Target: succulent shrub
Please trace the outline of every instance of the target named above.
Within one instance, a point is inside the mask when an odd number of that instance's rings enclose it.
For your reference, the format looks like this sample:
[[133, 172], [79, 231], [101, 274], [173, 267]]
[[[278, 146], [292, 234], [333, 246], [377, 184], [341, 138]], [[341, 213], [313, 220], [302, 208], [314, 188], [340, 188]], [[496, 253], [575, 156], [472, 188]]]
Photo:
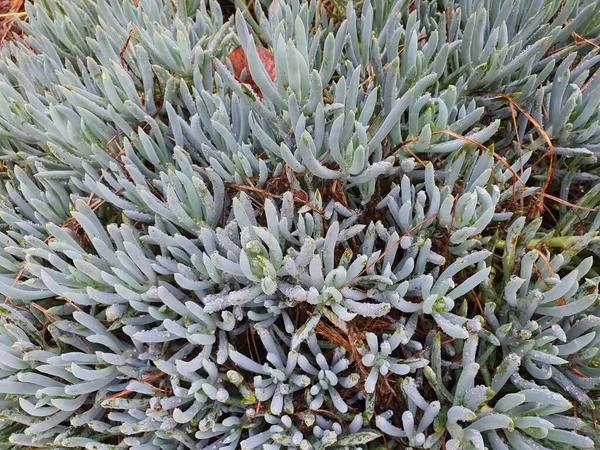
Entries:
[[594, 0], [367, 0], [355, 3], [293, 0], [238, 2], [231, 15], [214, 0], [44, 0], [28, 4], [23, 35], [0, 49], [0, 419], [1, 448], [273, 450], [368, 449], [529, 450], [599, 447], [595, 409], [600, 402], [600, 263], [600, 168], [600, 3]]

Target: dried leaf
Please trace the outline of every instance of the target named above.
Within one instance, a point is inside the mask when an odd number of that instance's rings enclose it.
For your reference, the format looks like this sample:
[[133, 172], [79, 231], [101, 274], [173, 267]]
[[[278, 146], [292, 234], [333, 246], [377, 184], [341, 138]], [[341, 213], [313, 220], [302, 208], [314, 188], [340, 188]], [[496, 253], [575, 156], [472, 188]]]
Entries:
[[[253, 81], [249, 70], [248, 63], [243, 47], [240, 45], [231, 52], [227, 57], [231, 62], [234, 72], [235, 77], [240, 81], [249, 84], [256, 93], [262, 97], [260, 90], [257, 85]], [[276, 76], [276, 71], [273, 53], [262, 48], [257, 47], [257, 51], [260, 59], [267, 73], [272, 80], [275, 80]]]

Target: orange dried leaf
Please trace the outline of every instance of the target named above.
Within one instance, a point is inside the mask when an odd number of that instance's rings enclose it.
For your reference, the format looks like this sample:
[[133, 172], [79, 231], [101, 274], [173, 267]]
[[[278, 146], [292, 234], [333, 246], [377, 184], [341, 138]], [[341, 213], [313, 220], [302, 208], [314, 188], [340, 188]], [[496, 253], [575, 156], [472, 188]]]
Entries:
[[[242, 46], [240, 45], [231, 52], [227, 57], [230, 61], [232, 65], [235, 77], [240, 81], [249, 84], [256, 93], [260, 96], [262, 95], [259, 88], [252, 79], [248, 65], [248, 61], [246, 55]], [[276, 77], [276, 71], [274, 57], [270, 51], [257, 47], [257, 53], [266, 72], [273, 81]], [[245, 69], [245, 76], [242, 75]]]

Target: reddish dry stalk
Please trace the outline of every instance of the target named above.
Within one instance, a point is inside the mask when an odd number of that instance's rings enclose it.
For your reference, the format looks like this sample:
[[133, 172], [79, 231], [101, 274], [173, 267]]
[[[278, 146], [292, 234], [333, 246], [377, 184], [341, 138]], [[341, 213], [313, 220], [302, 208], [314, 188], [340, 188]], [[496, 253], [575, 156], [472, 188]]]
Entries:
[[[124, 390], [112, 395], [106, 396], [103, 400], [113, 399], [116, 398], [120, 398], [130, 394], [134, 392], [135, 391], [128, 390]], [[147, 384], [166, 375], [163, 371], [143, 379], [139, 381], [143, 383]], [[151, 385], [154, 389], [158, 389], [156, 387]]]

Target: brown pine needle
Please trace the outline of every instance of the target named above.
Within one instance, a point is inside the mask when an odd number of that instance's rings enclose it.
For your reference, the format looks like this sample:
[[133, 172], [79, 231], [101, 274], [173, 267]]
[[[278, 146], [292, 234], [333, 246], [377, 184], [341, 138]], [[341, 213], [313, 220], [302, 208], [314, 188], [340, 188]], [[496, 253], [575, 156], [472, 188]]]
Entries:
[[394, 248], [398, 245], [403, 238], [409, 235], [424, 224], [429, 222], [437, 217], [440, 213], [436, 213], [431, 216], [426, 218], [418, 223], [401, 236], [388, 247], [385, 251], [381, 253], [378, 258], [366, 267], [357, 275], [343, 285], [341, 289], [343, 289], [349, 286], [361, 276], [373, 267], [380, 261]]
[[[166, 375], [163, 371], [143, 379], [139, 381], [145, 384], [147, 384], [157, 379], [161, 378]], [[124, 390], [112, 395], [107, 396], [102, 400], [105, 400], [123, 397], [132, 393], [134, 392], [130, 390]], [[159, 389], [153, 386], [152, 387], [157, 390]]]
[[575, 32], [572, 32], [572, 36], [578, 45], [580, 45], [589, 44], [598, 49], [600, 49], [600, 46], [594, 42], [582, 36]]
[[536, 248], [532, 249], [537, 253], [544, 262], [551, 276], [553, 276], [556, 274], [555, 273], [548, 259], [545, 254]]
[[[14, 288], [16, 286], [23, 275], [25, 271], [25, 262], [20, 269], [15, 277], [11, 286], [12, 287]], [[10, 297], [6, 297], [4, 302], [5, 304], [11, 302], [11, 301]]]
[[60, 321], [61, 319], [57, 316], [51, 313], [46, 309], [39, 305], [33, 302], [31, 302], [31, 306], [38, 310], [54, 321]]
[[[234, 189], [255, 192], [267, 197], [278, 199], [282, 199], [282, 196], [254, 186], [237, 184], [238, 183], [225, 182], [224, 185]], [[319, 214], [323, 216], [324, 211], [320, 209], [311, 203], [306, 200], [300, 198], [294, 195], [294, 202], [303, 204]]]
[[508, 101], [513, 106], [519, 110], [537, 130], [547, 143], [548, 145], [548, 151], [544, 153], [536, 163], [534, 163], [534, 167], [547, 156], [548, 156], [550, 160], [547, 177], [541, 190], [544, 194], [552, 180], [554, 160], [554, 146], [549, 136], [540, 124], [525, 110], [513, 99], [509, 96], [503, 93], [495, 91], [490, 91], [489, 93], [500, 97]]
[[591, 212], [595, 212], [598, 211], [598, 208], [593, 208], [587, 207], [580, 205], [574, 204], [572, 203], [555, 196], [548, 194], [544, 193], [543, 196], [558, 203], [562, 204], [571, 208], [578, 209]]

